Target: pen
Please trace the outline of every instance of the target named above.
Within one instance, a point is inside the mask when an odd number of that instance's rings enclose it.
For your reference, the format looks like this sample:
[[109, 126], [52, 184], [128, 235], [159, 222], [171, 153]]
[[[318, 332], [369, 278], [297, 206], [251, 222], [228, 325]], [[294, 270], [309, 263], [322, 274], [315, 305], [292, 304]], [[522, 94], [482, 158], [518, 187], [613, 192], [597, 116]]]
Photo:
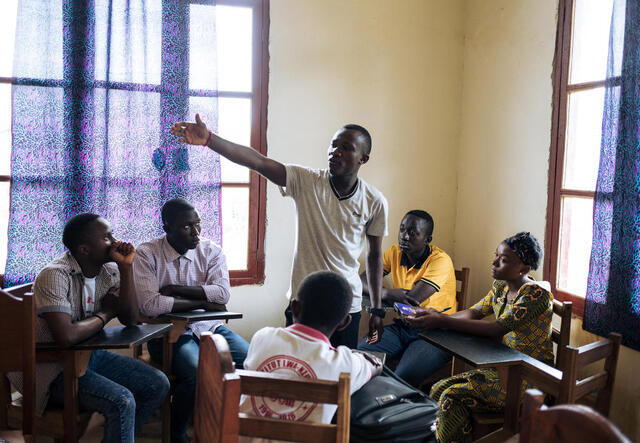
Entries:
[[443, 313], [451, 309], [451, 307], [446, 307], [448, 308], [444, 308], [444, 309], [439, 311], [439, 313]]

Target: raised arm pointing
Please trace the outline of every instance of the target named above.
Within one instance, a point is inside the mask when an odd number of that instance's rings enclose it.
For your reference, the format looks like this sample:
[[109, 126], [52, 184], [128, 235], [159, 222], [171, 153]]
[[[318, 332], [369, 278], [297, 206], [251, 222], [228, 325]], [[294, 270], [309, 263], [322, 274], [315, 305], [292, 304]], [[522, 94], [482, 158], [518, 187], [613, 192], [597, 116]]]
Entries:
[[174, 124], [171, 128], [172, 133], [179, 138], [180, 142], [196, 145], [203, 145], [208, 147], [233, 162], [249, 168], [257, 172], [272, 182], [279, 186], [286, 186], [286, 170], [283, 164], [268, 158], [251, 148], [233, 143], [220, 137], [208, 130], [205, 124], [200, 118], [199, 114], [196, 114], [196, 123], [184, 122], [179, 122]]

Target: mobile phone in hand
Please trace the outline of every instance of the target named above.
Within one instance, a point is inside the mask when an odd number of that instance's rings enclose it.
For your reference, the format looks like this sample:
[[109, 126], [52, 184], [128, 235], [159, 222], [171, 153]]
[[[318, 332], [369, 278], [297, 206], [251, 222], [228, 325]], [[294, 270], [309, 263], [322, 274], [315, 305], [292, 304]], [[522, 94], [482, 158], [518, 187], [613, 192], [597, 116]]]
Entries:
[[416, 313], [426, 311], [425, 309], [401, 303], [396, 302], [395, 304], [394, 302], [394, 308], [399, 314], [404, 315], [415, 315]]

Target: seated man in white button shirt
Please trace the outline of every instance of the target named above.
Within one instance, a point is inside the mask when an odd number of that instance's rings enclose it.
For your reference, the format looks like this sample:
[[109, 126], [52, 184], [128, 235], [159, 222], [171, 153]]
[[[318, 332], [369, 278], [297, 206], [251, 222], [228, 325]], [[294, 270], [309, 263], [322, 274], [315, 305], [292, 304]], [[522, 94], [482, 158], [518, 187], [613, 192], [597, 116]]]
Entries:
[[[134, 276], [141, 314], [152, 317], [171, 312], [182, 312], [200, 308], [208, 310], [224, 310], [230, 295], [230, 285], [225, 256], [221, 248], [208, 239], [200, 238], [200, 217], [196, 209], [184, 199], [171, 199], [163, 205], [161, 213], [165, 235], [140, 245], [133, 264]], [[172, 441], [187, 441], [186, 430], [193, 411], [199, 350], [199, 337], [204, 330], [223, 335], [229, 343], [232, 355], [237, 367], [242, 368], [249, 344], [241, 337], [221, 324], [220, 320], [191, 322], [173, 347], [172, 371], [177, 380], [171, 406], [171, 431]], [[148, 342], [148, 348], [151, 358], [161, 364], [162, 358], [162, 347], [161, 338]]]

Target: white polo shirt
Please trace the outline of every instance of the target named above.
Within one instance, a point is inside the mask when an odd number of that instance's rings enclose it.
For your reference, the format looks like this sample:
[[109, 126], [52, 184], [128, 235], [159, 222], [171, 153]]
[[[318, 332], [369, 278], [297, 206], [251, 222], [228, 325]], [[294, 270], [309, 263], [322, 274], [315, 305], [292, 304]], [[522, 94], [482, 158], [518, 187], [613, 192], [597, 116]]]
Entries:
[[292, 197], [296, 203], [297, 219], [297, 234], [290, 288], [287, 297], [296, 294], [302, 280], [311, 272], [328, 270], [338, 273], [347, 279], [353, 291], [353, 300], [350, 312], [361, 312], [362, 284], [359, 275], [359, 264], [358, 259], [364, 247], [367, 235], [382, 237], [387, 235], [387, 219], [388, 207], [386, 199], [378, 190], [360, 178], [351, 194], [339, 197], [330, 183], [328, 169], [319, 170], [293, 165], [286, 165], [286, 189], [280, 188], [282, 195]]
[[[374, 367], [363, 355], [344, 346], [333, 348], [328, 338], [318, 330], [297, 323], [285, 328], [266, 327], [256, 332], [252, 339], [244, 365], [244, 369], [317, 379], [338, 380], [340, 373], [345, 372], [350, 374], [350, 388], [351, 394], [364, 385], [372, 376]], [[275, 399], [253, 396], [243, 396], [241, 400], [240, 411], [252, 415], [287, 419], [291, 420], [330, 423], [338, 406], [333, 405]]]

